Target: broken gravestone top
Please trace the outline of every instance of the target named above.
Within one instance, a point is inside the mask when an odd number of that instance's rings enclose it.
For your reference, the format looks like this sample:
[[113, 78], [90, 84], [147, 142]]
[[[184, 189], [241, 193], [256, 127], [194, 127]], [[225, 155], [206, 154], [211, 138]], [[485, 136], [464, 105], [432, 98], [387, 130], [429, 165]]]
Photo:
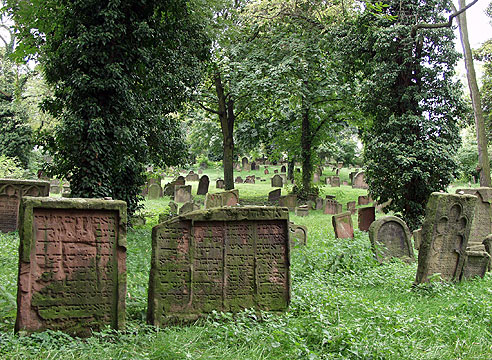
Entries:
[[228, 206], [229, 207], [238, 205], [239, 201], [239, 189], [235, 189], [231, 190], [225, 191], [218, 193], [213, 194], [209, 193], [206, 194], [205, 203], [204, 205], [205, 209]]
[[406, 262], [414, 262], [414, 255], [411, 240], [411, 234], [405, 222], [400, 218], [393, 216], [387, 216], [374, 221], [369, 228], [369, 236], [372, 248], [376, 256], [377, 260], [381, 263], [386, 260], [390, 259], [394, 257], [399, 258]]
[[416, 283], [427, 282], [431, 276], [436, 275], [443, 280], [460, 281], [462, 277], [463, 267], [466, 260], [466, 249], [468, 244], [472, 222], [477, 202], [477, 197], [470, 195], [458, 195], [436, 192], [431, 194], [426, 209], [426, 215], [422, 226], [421, 243], [419, 248], [418, 265], [416, 279]]
[[152, 235], [152, 255], [149, 288], [147, 321], [151, 324], [160, 326], [182, 320], [194, 320], [200, 316], [215, 311], [239, 311], [245, 308], [252, 308], [270, 311], [285, 311], [290, 301], [289, 240], [289, 225], [287, 209], [272, 207], [231, 207], [196, 211], [167, 221], [153, 228]]
[[126, 274], [126, 203], [122, 201], [91, 199], [73, 199], [36, 197], [26, 197], [21, 200], [19, 232], [20, 239], [16, 331], [29, 333], [46, 329], [59, 330], [78, 336], [88, 336], [108, 325], [115, 329], [123, 329], [125, 320]]
[[350, 212], [343, 212], [332, 217], [332, 222], [335, 233], [335, 238], [353, 238], [354, 234], [352, 220]]

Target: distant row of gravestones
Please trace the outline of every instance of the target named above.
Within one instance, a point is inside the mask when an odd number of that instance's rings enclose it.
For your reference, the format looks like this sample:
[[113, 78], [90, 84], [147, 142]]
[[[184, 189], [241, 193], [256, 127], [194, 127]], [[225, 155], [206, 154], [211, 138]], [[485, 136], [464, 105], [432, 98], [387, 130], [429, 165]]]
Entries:
[[[0, 204], [19, 203], [19, 234], [20, 238], [18, 296], [16, 331], [32, 332], [47, 329], [62, 330], [82, 337], [107, 324], [121, 330], [125, 321], [126, 275], [126, 204], [121, 201], [94, 199], [74, 199], [35, 197], [49, 192], [49, 185], [42, 182], [19, 182], [15, 181], [0, 181]], [[289, 225], [287, 209], [279, 207], [222, 207], [234, 202], [239, 196], [207, 194], [209, 209], [193, 212], [172, 218], [154, 227], [152, 233], [152, 250], [147, 322], [159, 326], [185, 320], [192, 320], [211, 311], [235, 311], [245, 308], [279, 311], [286, 310], [290, 300], [290, 234], [304, 229]], [[445, 280], [455, 280], [484, 274], [490, 262], [489, 247], [492, 223], [490, 202], [492, 189], [465, 190], [477, 195], [455, 195], [435, 193], [431, 196], [422, 230], [416, 232], [421, 238], [416, 283], [424, 282], [437, 273]], [[408, 228], [399, 218], [387, 217], [372, 222], [369, 228], [371, 240], [380, 261], [396, 255], [410, 262], [413, 256]], [[337, 237], [350, 238], [351, 212], [333, 215], [333, 223]]]

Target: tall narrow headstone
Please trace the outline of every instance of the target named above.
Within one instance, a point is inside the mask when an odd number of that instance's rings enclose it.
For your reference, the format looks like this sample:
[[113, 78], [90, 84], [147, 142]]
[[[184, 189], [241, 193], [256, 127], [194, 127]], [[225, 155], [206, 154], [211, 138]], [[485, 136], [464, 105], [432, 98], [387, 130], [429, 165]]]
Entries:
[[256, 163], [257, 162], [252, 162], [251, 165], [251, 169], [252, 171], [257, 170], [258, 170]]
[[350, 211], [352, 215], [356, 213], [356, 205], [355, 201], [350, 201], [352, 202], [347, 202], [347, 211]]
[[282, 165], [281, 168], [280, 172], [282, 173], [286, 173], [286, 169], [285, 165]]
[[160, 198], [162, 195], [162, 189], [160, 185], [156, 183], [155, 183], [148, 185], [148, 191], [147, 195], [149, 200], [154, 200]]
[[332, 217], [332, 223], [335, 233], [335, 238], [353, 238], [354, 236], [351, 214], [350, 212], [342, 212], [344, 213], [337, 214]]
[[373, 250], [376, 256], [377, 260], [381, 263], [394, 257], [399, 258], [406, 262], [411, 262], [415, 261], [411, 240], [410, 230], [403, 220], [394, 216], [387, 216], [374, 221], [369, 228], [369, 236]]
[[358, 208], [358, 226], [359, 230], [364, 231], [368, 231], [370, 226], [375, 220], [375, 207], [366, 207], [362, 208]]
[[149, 285], [147, 321], [154, 326], [161, 326], [178, 321], [192, 321], [201, 316], [215, 311], [222, 312], [235, 312], [247, 308], [269, 311], [283, 311], [287, 309], [290, 299], [289, 221], [287, 210], [274, 207], [245, 207], [243, 208], [220, 208], [194, 212], [174, 218], [153, 228], [152, 235], [152, 255]]
[[197, 191], [197, 195], [205, 195], [207, 192], [208, 194], [209, 184], [209, 177], [206, 175], [204, 175], [200, 178]]
[[59, 330], [78, 336], [90, 336], [93, 331], [98, 331], [107, 326], [117, 329], [123, 329], [125, 321], [126, 276], [126, 203], [122, 201], [91, 199], [70, 199], [38, 197], [26, 197], [22, 199], [20, 210], [19, 287], [18, 285], [16, 331], [29, 333], [48, 329]]

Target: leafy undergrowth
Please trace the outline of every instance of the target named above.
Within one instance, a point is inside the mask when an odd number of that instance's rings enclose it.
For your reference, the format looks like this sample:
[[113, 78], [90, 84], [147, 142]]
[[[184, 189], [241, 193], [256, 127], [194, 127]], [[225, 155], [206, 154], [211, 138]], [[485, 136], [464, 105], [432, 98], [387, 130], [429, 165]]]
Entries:
[[[125, 331], [104, 330], [87, 339], [73, 338], [60, 332], [48, 331], [21, 338], [14, 333], [18, 235], [14, 234], [0, 234], [0, 359], [7, 359], [269, 359], [492, 359], [492, 304], [492, 276], [456, 284], [434, 283], [423, 286], [413, 286], [417, 264], [408, 265], [396, 260], [380, 266], [373, 258], [367, 233], [357, 232], [354, 240], [334, 239], [331, 218], [318, 211], [305, 218], [292, 217], [295, 222], [308, 226], [309, 231], [308, 246], [291, 249], [292, 298], [289, 310], [282, 314], [259, 313], [248, 309], [238, 314], [215, 313], [190, 325], [158, 329], [145, 324], [151, 245], [151, 223], [128, 232], [127, 265], [128, 269], [127, 324]], [[147, 202], [147, 208], [159, 212], [167, 203]]]

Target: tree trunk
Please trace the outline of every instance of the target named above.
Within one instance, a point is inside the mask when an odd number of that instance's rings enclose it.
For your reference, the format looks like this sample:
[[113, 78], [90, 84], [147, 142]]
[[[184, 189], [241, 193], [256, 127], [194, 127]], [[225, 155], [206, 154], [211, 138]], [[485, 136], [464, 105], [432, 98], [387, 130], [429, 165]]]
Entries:
[[[463, 49], [465, 62], [465, 66], [467, 73], [467, 77], [474, 114], [476, 129], [480, 174], [480, 186], [487, 187], [491, 187], [490, 166], [487, 145], [487, 140], [485, 130], [485, 125], [481, 103], [480, 95], [477, 83], [471, 50], [469, 42], [466, 16], [466, 12], [464, 12], [458, 16], [458, 22], [460, 33], [461, 42]], [[459, 0], [459, 9], [466, 7], [465, 0]], [[453, 11], [456, 12], [456, 10], [453, 5]]]
[[294, 178], [294, 171], [295, 163], [294, 159], [290, 159], [288, 162], [288, 166], [287, 177], [288, 180], [293, 180]]
[[302, 119], [301, 149], [302, 165], [302, 184], [304, 191], [308, 191], [311, 187], [312, 174], [311, 153], [311, 132], [309, 120], [309, 111], [307, 108], [303, 110]]
[[218, 100], [218, 110], [221, 127], [223, 138], [223, 157], [224, 179], [224, 185], [226, 190], [234, 189], [234, 182], [233, 165], [234, 151], [233, 130], [235, 117], [234, 115], [233, 108], [234, 104], [232, 100], [226, 101], [226, 97], [221, 80], [221, 75], [219, 71], [214, 74], [215, 87]]

